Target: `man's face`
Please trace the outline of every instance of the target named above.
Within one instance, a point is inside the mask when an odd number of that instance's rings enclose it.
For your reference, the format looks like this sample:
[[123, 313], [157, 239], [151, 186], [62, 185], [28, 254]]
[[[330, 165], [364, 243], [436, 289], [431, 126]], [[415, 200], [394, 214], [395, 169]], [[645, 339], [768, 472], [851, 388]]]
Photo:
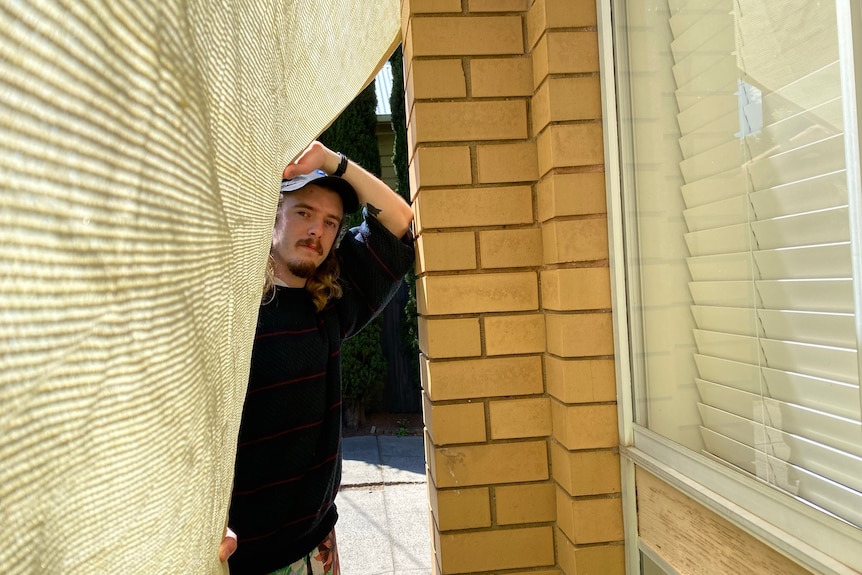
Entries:
[[271, 252], [274, 259], [276, 276], [292, 287], [304, 284], [306, 279], [312, 276], [319, 265], [325, 260], [337, 238], [343, 217], [343, 208], [340, 196], [331, 190], [310, 183], [300, 190], [284, 194], [275, 222]]

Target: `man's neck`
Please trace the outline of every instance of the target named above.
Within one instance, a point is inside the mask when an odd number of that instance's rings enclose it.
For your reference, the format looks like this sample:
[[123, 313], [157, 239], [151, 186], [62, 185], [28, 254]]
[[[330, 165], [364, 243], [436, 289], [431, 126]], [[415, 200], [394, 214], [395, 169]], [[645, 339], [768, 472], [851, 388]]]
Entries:
[[277, 285], [280, 285], [284, 287], [297, 288], [304, 288], [306, 284], [307, 279], [294, 276], [291, 274], [276, 274], [275, 281], [273, 282]]

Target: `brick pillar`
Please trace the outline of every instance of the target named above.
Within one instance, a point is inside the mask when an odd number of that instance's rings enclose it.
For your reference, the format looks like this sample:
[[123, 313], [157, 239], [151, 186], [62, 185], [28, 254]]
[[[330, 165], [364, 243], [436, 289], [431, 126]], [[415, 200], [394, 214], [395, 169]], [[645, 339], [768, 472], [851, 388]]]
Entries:
[[560, 567], [568, 575], [584, 573], [621, 574], [625, 573], [618, 445], [618, 428], [614, 371], [605, 186], [595, 0], [535, 0], [527, 17], [528, 44], [532, 55], [534, 95], [532, 99], [532, 133], [537, 142], [540, 180], [536, 186], [538, 213], [543, 239], [543, 265], [541, 276], [541, 296], [547, 326], [546, 389], [551, 398], [553, 433], [550, 443], [552, 475], [556, 484], [557, 556]]
[[442, 575], [519, 569], [509, 575], [552, 575], [585, 573], [622, 574], [622, 539], [611, 328], [595, 12], [592, 0], [403, 0], [402, 15], [412, 196], [416, 213], [419, 326], [435, 571]]
[[535, 0], [527, 17], [527, 35], [533, 66], [532, 128], [538, 147], [540, 181], [536, 188], [543, 243], [542, 301], [547, 329], [547, 352], [545, 356], [545, 379], [553, 416], [553, 436], [550, 441], [551, 459], [557, 499], [557, 558], [562, 571], [569, 575], [582, 573], [625, 574], [617, 424], [616, 389], [614, 374], [607, 228], [596, 12], [595, 0]]

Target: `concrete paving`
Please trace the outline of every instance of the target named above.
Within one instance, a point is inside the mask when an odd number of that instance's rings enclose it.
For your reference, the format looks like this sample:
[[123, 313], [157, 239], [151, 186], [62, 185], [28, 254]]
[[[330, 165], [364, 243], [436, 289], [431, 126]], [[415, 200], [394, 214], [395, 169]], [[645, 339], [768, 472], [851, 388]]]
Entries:
[[342, 486], [336, 500], [339, 513], [339, 520], [336, 528], [342, 575], [432, 575], [428, 501], [425, 470], [424, 438], [420, 436], [374, 436], [344, 437]]

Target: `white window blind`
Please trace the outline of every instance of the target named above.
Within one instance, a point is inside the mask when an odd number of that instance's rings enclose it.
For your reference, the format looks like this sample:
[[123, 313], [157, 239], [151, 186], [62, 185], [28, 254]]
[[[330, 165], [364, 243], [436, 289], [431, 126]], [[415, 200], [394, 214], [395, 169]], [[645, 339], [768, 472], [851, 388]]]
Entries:
[[846, 176], [840, 79], [834, 3], [803, 0], [669, 0], [675, 94], [678, 110], [680, 161], [689, 283], [701, 435], [705, 453], [757, 477], [856, 526], [862, 526], [862, 434]]

